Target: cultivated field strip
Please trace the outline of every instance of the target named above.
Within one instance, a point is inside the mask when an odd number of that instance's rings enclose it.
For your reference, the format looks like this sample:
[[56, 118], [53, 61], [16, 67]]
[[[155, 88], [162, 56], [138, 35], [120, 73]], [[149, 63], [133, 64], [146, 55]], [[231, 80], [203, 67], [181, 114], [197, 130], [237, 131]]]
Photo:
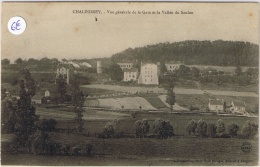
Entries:
[[113, 109], [135, 109], [152, 110], [158, 110], [152, 106], [147, 100], [141, 97], [127, 97], [123, 98], [114, 98], [98, 99], [101, 108], [102, 107]]
[[[112, 91], [126, 92], [134, 94], [137, 93], [166, 93], [164, 89], [165, 88], [151, 87], [134, 87], [124, 86], [108, 85], [104, 85], [101, 84], [97, 85], [84, 85], [80, 87], [82, 87], [99, 89], [114, 90]], [[213, 95], [217, 95], [234, 96], [256, 97], [260, 96], [259, 95], [255, 93], [251, 92], [246, 92], [228, 91], [209, 90], [202, 91], [204, 90], [194, 89], [188, 89], [175, 87], [174, 90], [176, 94], [203, 94], [206, 92], [207, 92]]]

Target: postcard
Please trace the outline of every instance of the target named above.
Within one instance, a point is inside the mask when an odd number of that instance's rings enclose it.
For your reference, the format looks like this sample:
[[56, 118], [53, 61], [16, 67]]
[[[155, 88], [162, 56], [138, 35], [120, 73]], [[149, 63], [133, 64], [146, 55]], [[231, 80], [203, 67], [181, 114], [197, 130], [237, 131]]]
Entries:
[[204, 2], [2, 2], [1, 55], [1, 165], [43, 166], [181, 166], [255, 166], [259, 164], [259, 140], [258, 136], [259, 108], [259, 3], [217, 2], [212, 3]]

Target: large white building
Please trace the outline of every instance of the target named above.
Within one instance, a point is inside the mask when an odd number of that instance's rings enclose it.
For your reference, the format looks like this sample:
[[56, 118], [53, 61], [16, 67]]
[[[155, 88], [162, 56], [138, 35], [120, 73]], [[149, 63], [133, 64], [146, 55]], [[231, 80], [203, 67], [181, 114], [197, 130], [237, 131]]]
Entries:
[[184, 65], [180, 62], [176, 62], [173, 61], [165, 63], [165, 65], [167, 69], [167, 71], [171, 71], [171, 72], [175, 71], [179, 69], [180, 65]]
[[138, 84], [153, 85], [158, 85], [159, 83], [159, 68], [157, 64], [151, 63], [144, 63], [146, 64], [141, 64], [141, 70], [138, 80]]
[[57, 70], [55, 82], [56, 84], [56, 79], [60, 76], [61, 76], [65, 79], [66, 79], [67, 84], [69, 84], [70, 78], [70, 74], [72, 71], [73, 70], [70, 64], [59, 64], [57, 68]]
[[123, 71], [126, 69], [132, 69], [133, 67], [133, 63], [131, 62], [120, 62], [122, 63], [117, 63]]
[[138, 69], [134, 68], [130, 69], [125, 69], [124, 72], [124, 81], [136, 81], [138, 78]]

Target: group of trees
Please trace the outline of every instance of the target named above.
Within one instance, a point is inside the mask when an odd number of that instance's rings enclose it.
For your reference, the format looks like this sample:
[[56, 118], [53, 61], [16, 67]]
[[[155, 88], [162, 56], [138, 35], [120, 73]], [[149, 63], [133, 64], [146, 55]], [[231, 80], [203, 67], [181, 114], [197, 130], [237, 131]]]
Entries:
[[2, 127], [3, 133], [15, 133], [17, 137], [16, 139], [16, 143], [20, 146], [26, 146], [29, 136], [33, 134], [37, 129], [36, 123], [39, 119], [39, 115], [38, 117], [35, 113], [36, 110], [35, 107], [31, 105], [31, 99], [35, 94], [35, 86], [33, 78], [32, 78], [28, 69], [23, 69], [20, 74], [21, 74], [20, 85], [20, 90], [19, 94], [20, 98], [19, 100], [14, 99], [10, 100], [6, 98], [2, 100], [2, 111], [1, 109], [2, 117]]
[[[161, 138], [168, 138], [174, 136], [174, 132], [173, 127], [169, 121], [164, 120], [160, 118], [156, 118], [153, 124], [152, 131], [155, 136]], [[143, 137], [143, 138], [148, 134], [150, 130], [150, 126], [147, 119], [142, 119], [144, 120], [137, 120], [135, 123], [134, 128], [135, 126], [136, 137]]]
[[213, 83], [218, 85], [219, 86], [229, 83], [230, 84], [238, 84], [242, 86], [245, 85], [257, 85], [258, 83], [258, 68], [248, 68], [246, 71], [242, 72], [242, 70], [240, 66], [236, 67], [233, 74], [225, 75], [224, 71], [219, 71], [211, 69], [208, 70], [206, 69], [202, 71], [195, 67], [190, 68], [190, 67], [184, 65], [180, 65], [179, 69], [175, 71], [172, 73], [166, 73], [166, 75], [162, 75], [160, 77], [160, 84], [164, 84], [166, 79], [166, 77], [165, 76], [172, 78], [174, 78], [177, 82], [179, 78], [180, 79], [184, 79], [198, 81], [202, 83]]
[[132, 49], [132, 48], [127, 49], [119, 53], [112, 55], [112, 62], [119, 62], [125, 59], [132, 61], [144, 62], [149, 60], [154, 62], [169, 61], [173, 60], [177, 61], [181, 61], [187, 64], [215, 65], [220, 66], [258, 66], [259, 59], [258, 54], [259, 46], [248, 42], [230, 41], [217, 40], [215, 41], [205, 41], [189, 40], [187, 41], [168, 43], [170, 42], [156, 44]]
[[[226, 126], [222, 120], [221, 119], [217, 121], [217, 124], [216, 124], [212, 122], [207, 124], [203, 119], [201, 119], [197, 122], [193, 120], [189, 121], [186, 126], [186, 130], [189, 135], [195, 135], [203, 137], [234, 137], [238, 135], [239, 128], [238, 124], [232, 121]], [[249, 121], [248, 120], [244, 126], [243, 126], [241, 131], [244, 138], [251, 138], [255, 136], [258, 132], [258, 125], [253, 122]]]
[[4, 59], [2, 59], [1, 63], [4, 69], [5, 68], [11, 69], [13, 70], [17, 70], [23, 68], [28, 67], [32, 70], [41, 71], [39, 70], [47, 71], [52, 70], [56, 70], [57, 66], [59, 62], [59, 60], [55, 58], [50, 59], [46, 57], [45, 57], [41, 59], [40, 60], [32, 58], [28, 59], [29, 60], [24, 60], [20, 58], [16, 59], [14, 62], [14, 64], [10, 64], [10, 60], [6, 58]]
[[109, 66], [107, 70], [107, 71], [104, 72], [108, 73], [111, 79], [111, 80], [116, 81], [122, 81], [124, 76], [124, 74], [122, 70], [118, 64], [113, 64]]

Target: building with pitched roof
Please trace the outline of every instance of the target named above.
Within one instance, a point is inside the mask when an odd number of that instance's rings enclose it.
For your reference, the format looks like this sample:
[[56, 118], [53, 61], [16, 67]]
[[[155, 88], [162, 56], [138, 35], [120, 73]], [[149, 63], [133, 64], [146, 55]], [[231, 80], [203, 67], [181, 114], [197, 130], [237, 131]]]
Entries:
[[130, 68], [132, 69], [124, 69], [124, 77], [123, 81], [136, 81], [138, 78], [138, 69], [134, 68]]
[[133, 63], [131, 62], [119, 62], [121, 63], [117, 63], [123, 71], [126, 69], [132, 69], [133, 67]]
[[178, 61], [169, 61], [171, 62], [166, 62], [165, 64], [167, 71], [173, 72], [174, 71], [178, 70], [181, 64], [182, 65], [184, 64]]
[[222, 100], [210, 100], [209, 102], [209, 106], [208, 106], [210, 111], [213, 111], [220, 112], [218, 111], [223, 112], [224, 110], [224, 101]]

